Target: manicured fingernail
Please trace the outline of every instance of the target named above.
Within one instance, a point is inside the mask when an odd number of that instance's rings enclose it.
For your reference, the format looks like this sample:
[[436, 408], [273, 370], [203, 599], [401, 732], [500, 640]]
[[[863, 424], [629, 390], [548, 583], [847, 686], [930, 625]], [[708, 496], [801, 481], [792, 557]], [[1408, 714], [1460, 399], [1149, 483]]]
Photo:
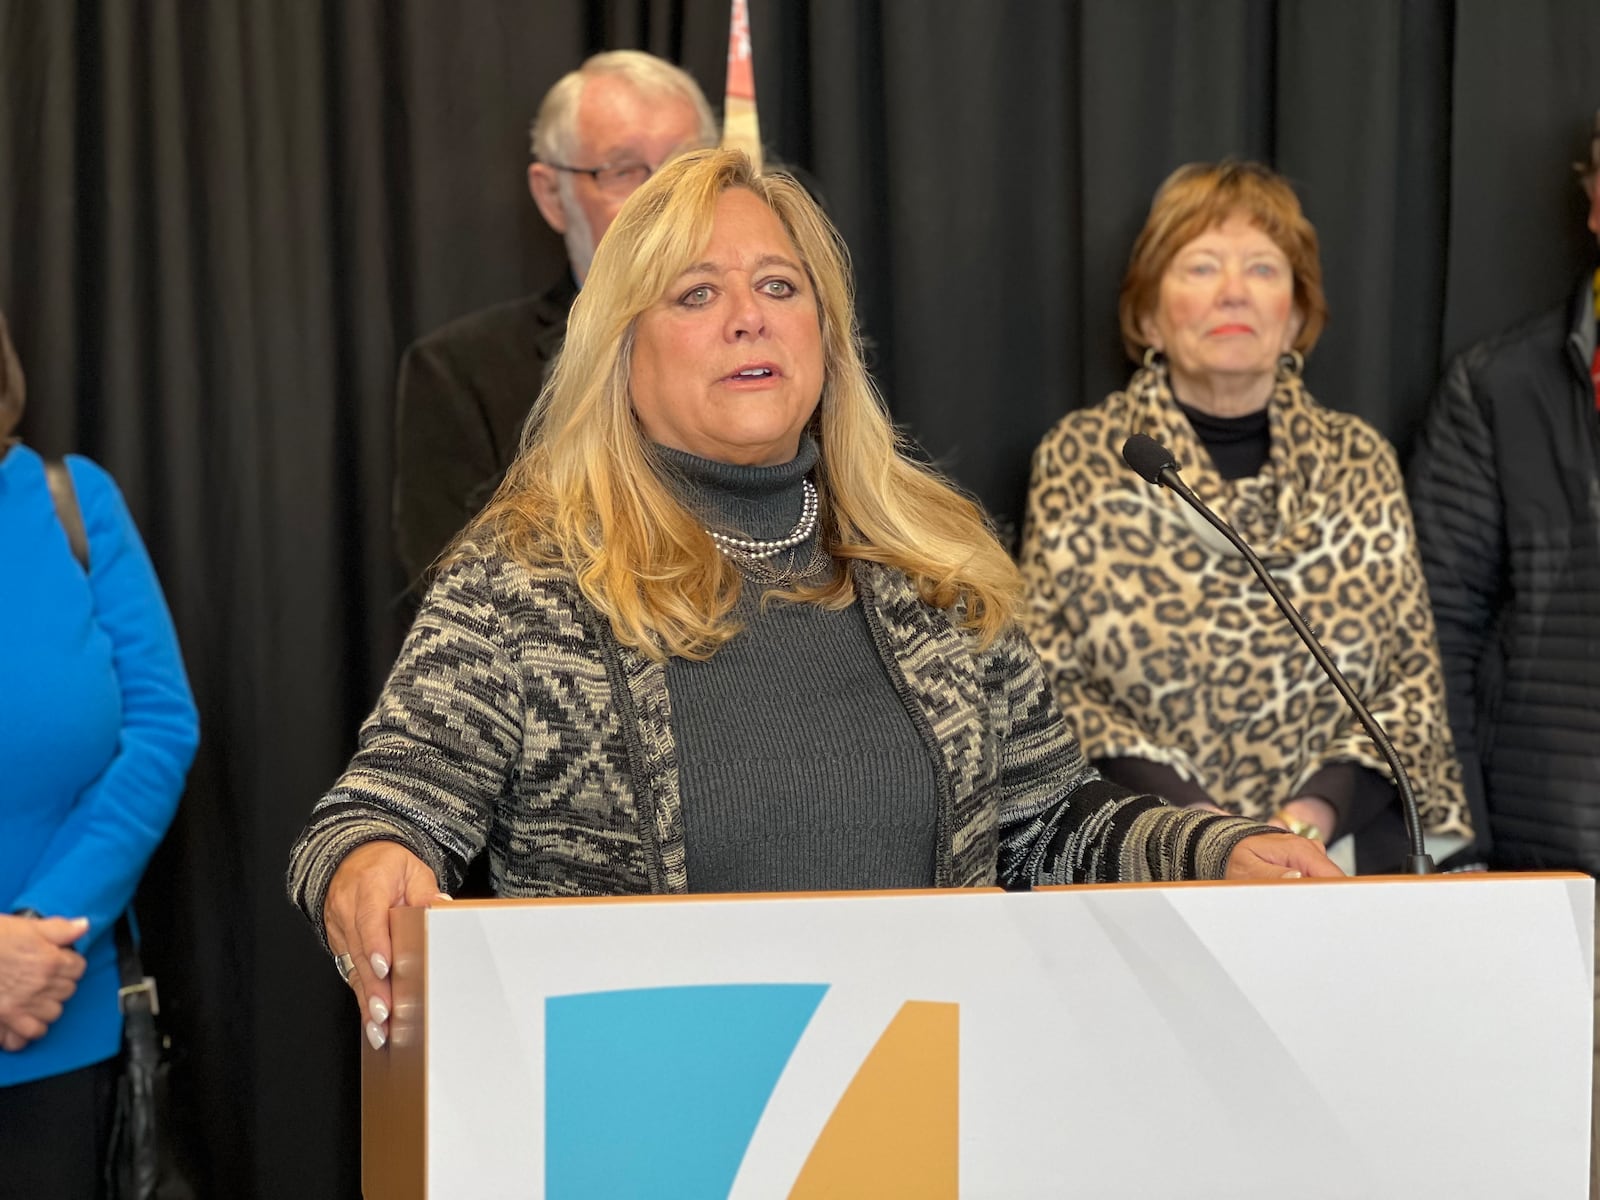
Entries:
[[379, 979], [387, 978], [390, 968], [388, 961], [381, 953], [374, 952], [370, 957], [372, 968]]
[[387, 1035], [381, 1025], [374, 1021], [367, 1024], [365, 1028], [367, 1039], [374, 1050], [382, 1049], [387, 1039]]
[[1297, 879], [1302, 877], [1302, 872], [1297, 870], [1293, 870], [1283, 874], [1280, 878], [1287, 879]]
[[452, 902], [454, 898], [447, 894], [440, 892], [433, 898], [437, 902]]
[[369, 1002], [369, 1010], [372, 1021], [380, 1025], [388, 1020], [390, 1014], [388, 1007], [381, 997], [373, 996]]

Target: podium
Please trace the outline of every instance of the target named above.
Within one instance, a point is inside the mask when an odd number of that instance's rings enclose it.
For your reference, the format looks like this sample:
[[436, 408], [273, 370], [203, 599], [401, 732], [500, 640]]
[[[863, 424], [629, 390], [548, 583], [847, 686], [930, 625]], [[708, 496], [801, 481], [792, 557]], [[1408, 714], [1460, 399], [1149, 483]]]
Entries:
[[395, 1005], [386, 1049], [363, 1048], [363, 1178], [366, 1200], [473, 1197], [916, 1197], [1329, 1197], [1586, 1197], [1593, 1025], [1593, 880], [1584, 875], [1475, 875], [1247, 884], [1064, 887], [1017, 894], [983, 891], [469, 902], [393, 911]]

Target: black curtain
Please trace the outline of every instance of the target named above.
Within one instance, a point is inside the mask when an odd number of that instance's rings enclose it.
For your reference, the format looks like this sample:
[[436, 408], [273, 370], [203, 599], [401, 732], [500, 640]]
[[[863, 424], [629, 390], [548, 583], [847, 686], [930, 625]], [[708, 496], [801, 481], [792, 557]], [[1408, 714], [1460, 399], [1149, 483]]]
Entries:
[[[543, 227], [525, 191], [526, 125], [548, 84], [595, 49], [636, 45], [683, 63], [717, 102], [723, 81], [728, 0], [0, 0], [0, 294], [32, 385], [25, 435], [43, 451], [82, 450], [112, 469], [127, 494], [166, 584], [202, 710], [204, 740], [180, 815], [140, 892], [148, 949], [181, 1058], [177, 1080], [189, 1147], [211, 1195], [247, 1198], [357, 1195], [357, 1017], [333, 970], [281, 893], [287, 848], [313, 801], [336, 776], [396, 646], [398, 577], [388, 539], [394, 364], [407, 341], [453, 316], [543, 287], [564, 267], [560, 242]], [[1129, 246], [1156, 184], [1179, 163], [1231, 154], [1268, 160], [1293, 178], [1321, 235], [1332, 321], [1307, 373], [1321, 400], [1366, 415], [1404, 449], [1448, 354], [1560, 299], [1594, 253], [1570, 170], [1600, 99], [1600, 6], [1593, 0], [1081, 0], [750, 0], [763, 128], [773, 155], [807, 170], [852, 245], [875, 369], [897, 418], [1006, 524], [1018, 518], [1031, 448], [1061, 413], [1106, 394], [1124, 378], [1114, 300]]]

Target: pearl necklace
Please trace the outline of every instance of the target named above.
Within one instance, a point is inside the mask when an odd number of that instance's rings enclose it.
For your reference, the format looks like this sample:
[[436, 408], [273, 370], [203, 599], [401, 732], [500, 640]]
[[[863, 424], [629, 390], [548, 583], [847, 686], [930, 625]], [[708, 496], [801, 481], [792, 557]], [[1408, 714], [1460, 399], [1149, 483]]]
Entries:
[[758, 560], [766, 560], [807, 540], [815, 531], [819, 507], [817, 491], [809, 478], [802, 481], [803, 505], [800, 520], [789, 534], [779, 539], [769, 540], [741, 538], [706, 529], [719, 551], [729, 557]]

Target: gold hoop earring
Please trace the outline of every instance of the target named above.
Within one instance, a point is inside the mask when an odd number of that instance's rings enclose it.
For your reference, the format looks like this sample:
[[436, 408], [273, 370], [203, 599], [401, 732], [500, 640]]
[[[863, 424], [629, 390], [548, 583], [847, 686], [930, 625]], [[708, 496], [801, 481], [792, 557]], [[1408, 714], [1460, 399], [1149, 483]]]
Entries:
[[1142, 358], [1142, 365], [1145, 369], [1160, 372], [1165, 372], [1167, 361], [1164, 352], [1152, 346], [1145, 349]]
[[1297, 350], [1290, 350], [1279, 356], [1278, 367], [1281, 373], [1291, 376], [1297, 379], [1301, 377], [1304, 365], [1304, 355]]

